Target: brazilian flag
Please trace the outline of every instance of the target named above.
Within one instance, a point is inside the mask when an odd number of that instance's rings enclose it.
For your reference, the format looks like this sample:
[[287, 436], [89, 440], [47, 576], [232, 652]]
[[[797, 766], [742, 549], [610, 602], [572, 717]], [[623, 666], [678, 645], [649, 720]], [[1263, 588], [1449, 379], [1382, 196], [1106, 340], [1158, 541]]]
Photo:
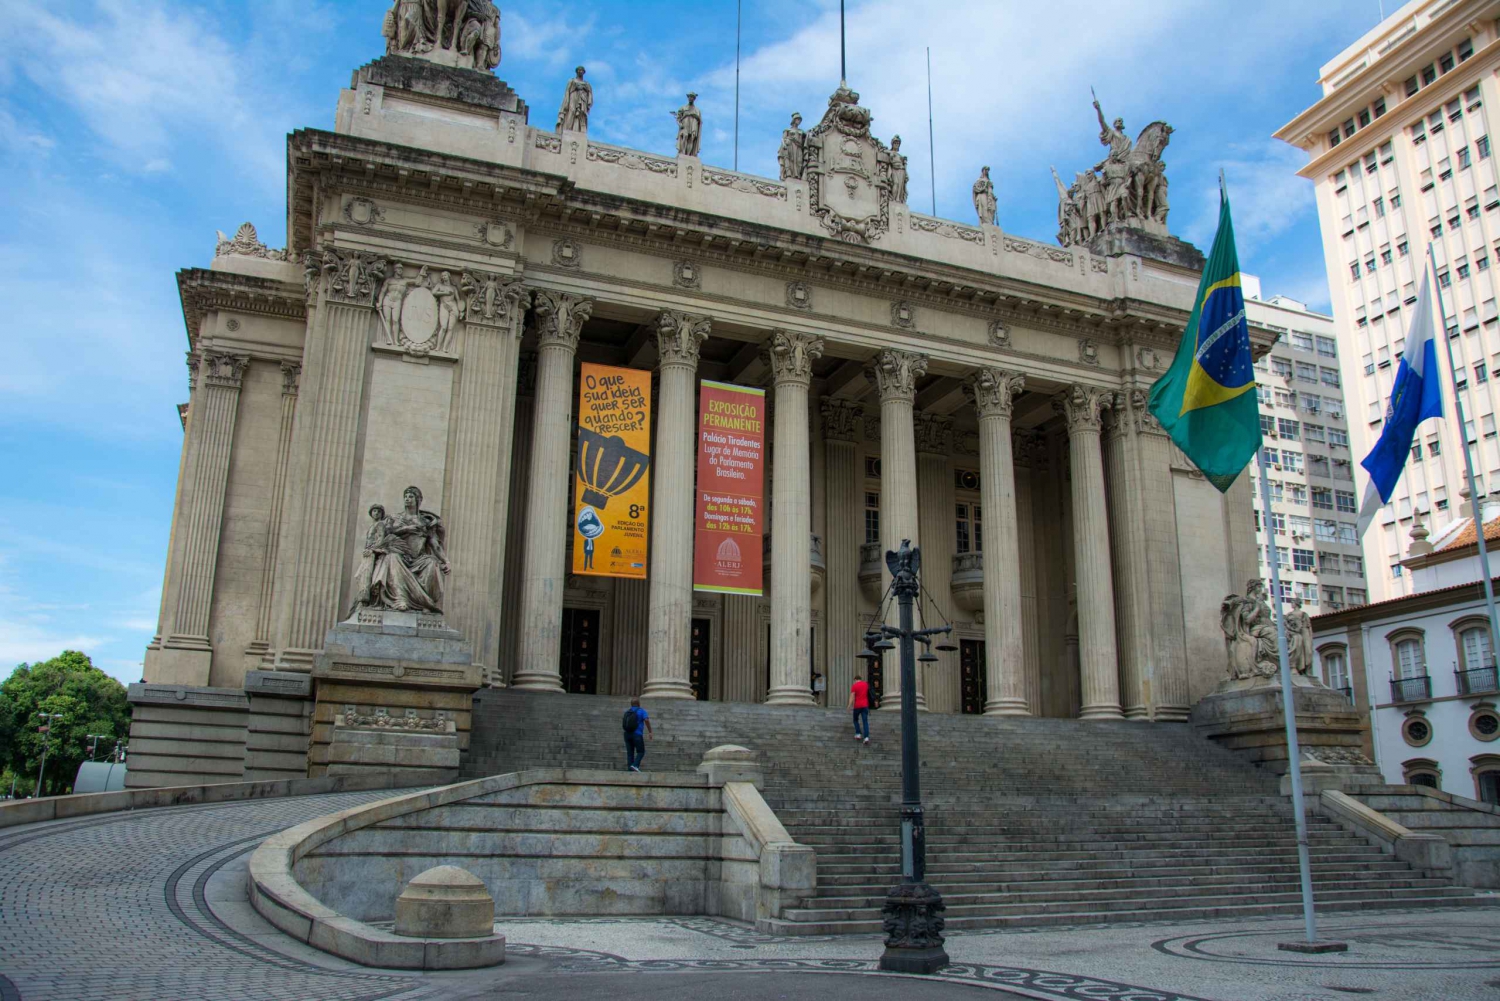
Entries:
[[1221, 207], [1217, 234], [1195, 298], [1195, 302], [1174, 361], [1150, 391], [1149, 410], [1186, 455], [1222, 493], [1228, 490], [1262, 443], [1252, 354], [1228, 198], [1221, 190]]

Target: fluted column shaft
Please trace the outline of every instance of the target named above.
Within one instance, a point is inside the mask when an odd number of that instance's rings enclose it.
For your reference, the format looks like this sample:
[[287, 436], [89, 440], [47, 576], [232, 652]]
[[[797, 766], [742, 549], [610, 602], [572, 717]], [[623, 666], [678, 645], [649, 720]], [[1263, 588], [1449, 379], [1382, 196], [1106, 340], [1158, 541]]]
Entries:
[[771, 589], [771, 682], [767, 697], [768, 704], [814, 705], [811, 689], [811, 585], [810, 546], [812, 529], [808, 395], [812, 362], [823, 355], [822, 338], [776, 330], [769, 343], [766, 360], [774, 378], [774, 456]]
[[1121, 719], [1113, 582], [1105, 482], [1100, 442], [1102, 411], [1113, 403], [1110, 391], [1076, 385], [1053, 401], [1067, 420], [1071, 457], [1072, 493], [1079, 630], [1081, 698], [1080, 717], [1086, 719]]
[[862, 510], [861, 491], [863, 480], [858, 444], [863, 438], [863, 408], [858, 404], [835, 398], [821, 400], [822, 427], [825, 441], [827, 486], [825, 500], [827, 509], [825, 541], [826, 582], [826, 625], [828, 660], [828, 706], [841, 707], [856, 672], [855, 656], [863, 647], [860, 637], [858, 579], [863, 526], [854, 513]]
[[[954, 616], [951, 590], [952, 567], [955, 544], [954, 519], [955, 502], [952, 460], [953, 420], [949, 417], [925, 413], [915, 413], [915, 424], [919, 533], [921, 537], [923, 598], [929, 610], [919, 618], [929, 626]], [[923, 648], [938, 658], [937, 662], [919, 663], [917, 667], [918, 689], [928, 710], [947, 713], [962, 712], [962, 689], [957, 653], [929, 648]], [[941, 618], [927, 618], [934, 609]]]
[[582, 326], [591, 314], [592, 302], [577, 296], [538, 289], [534, 291], [537, 333], [539, 341], [524, 560], [521, 601], [521, 643], [512, 686], [521, 689], [563, 691], [560, 672], [561, 634], [569, 505], [568, 496], [574, 360]]
[[[209, 619], [222, 520], [242, 378], [249, 359], [244, 355], [209, 351], [204, 357], [200, 389], [195, 399], [196, 456], [192, 466], [192, 481], [183, 525], [184, 543], [174, 618], [167, 645], [208, 647]], [[208, 684], [206, 676], [199, 684]]]
[[659, 315], [657, 325], [660, 370], [651, 533], [649, 612], [648, 617], [649, 652], [643, 697], [692, 699], [696, 697], [690, 682], [689, 652], [692, 606], [696, 419], [696, 372], [700, 347], [711, 327], [709, 319], [668, 310]]
[[1025, 384], [1023, 375], [995, 368], [983, 368], [976, 374], [966, 389], [977, 409], [980, 435], [982, 508], [985, 516], [982, 558], [986, 648], [986, 715], [1030, 715], [1036, 710], [1028, 701], [1021, 594], [1022, 574], [1018, 528], [1018, 510], [1011, 423], [1014, 402]]
[[[919, 527], [914, 415], [915, 382], [926, 373], [928, 359], [924, 355], [889, 349], [878, 354], [865, 374], [878, 391], [881, 408], [881, 478], [880, 511], [882, 554], [882, 594], [889, 590], [891, 576], [884, 564], [884, 552], [899, 550], [902, 540], [910, 540], [913, 547], [919, 546]], [[885, 664], [883, 710], [899, 711], [904, 694], [901, 690], [900, 672], [893, 657]], [[918, 709], [925, 709], [920, 672], [917, 672], [917, 691], [914, 695]], [[892, 600], [886, 624], [898, 626], [897, 605]]]
[[472, 296], [468, 305], [454, 421], [450, 497], [446, 508], [451, 551], [463, 552], [465, 558], [456, 562], [446, 615], [473, 645], [475, 661], [482, 665], [486, 683], [496, 686], [504, 684], [499, 669], [499, 619], [504, 600], [502, 568], [504, 564], [515, 409], [517, 361], [524, 317], [532, 296], [518, 281], [497, 281], [495, 295]]
[[252, 652], [265, 653], [269, 645], [273, 615], [275, 578], [285, 494], [287, 490], [287, 473], [301, 371], [301, 362], [282, 361], [281, 366], [283, 383], [281, 417], [272, 486], [267, 538], [263, 553], [262, 577], [256, 627], [251, 647]]

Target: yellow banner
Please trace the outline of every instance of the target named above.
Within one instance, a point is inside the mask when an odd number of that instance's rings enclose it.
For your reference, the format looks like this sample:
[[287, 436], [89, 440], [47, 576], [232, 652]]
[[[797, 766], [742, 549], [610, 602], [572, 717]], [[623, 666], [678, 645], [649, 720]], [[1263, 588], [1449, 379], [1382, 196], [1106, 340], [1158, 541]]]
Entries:
[[646, 579], [647, 573], [648, 514], [650, 451], [650, 371], [583, 363], [581, 367], [574, 515], [573, 573], [583, 575]]

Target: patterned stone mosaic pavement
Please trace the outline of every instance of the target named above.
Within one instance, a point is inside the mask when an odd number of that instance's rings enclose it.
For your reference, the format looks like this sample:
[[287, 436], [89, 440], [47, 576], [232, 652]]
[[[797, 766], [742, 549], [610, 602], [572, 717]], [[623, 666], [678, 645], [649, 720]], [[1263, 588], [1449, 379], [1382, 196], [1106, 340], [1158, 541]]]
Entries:
[[263, 837], [297, 823], [388, 795], [371, 792], [113, 814], [0, 831], [0, 1001], [332, 1001], [608, 998], [612, 1001], [775, 998], [859, 1001], [1030, 998], [1045, 1001], [1338, 1001], [1352, 997], [1500, 1001], [1500, 910], [1412, 911], [1328, 917], [1322, 927], [1351, 944], [1348, 954], [1306, 958], [1276, 951], [1276, 943], [1299, 934], [1297, 921], [1204, 922], [954, 934], [947, 942], [954, 963], [938, 977], [919, 980], [877, 973], [880, 942], [872, 937], [779, 938], [711, 918], [508, 920], [509, 962], [494, 970], [424, 976], [359, 968], [289, 940], [264, 923], [247, 905], [244, 888], [244, 860]]

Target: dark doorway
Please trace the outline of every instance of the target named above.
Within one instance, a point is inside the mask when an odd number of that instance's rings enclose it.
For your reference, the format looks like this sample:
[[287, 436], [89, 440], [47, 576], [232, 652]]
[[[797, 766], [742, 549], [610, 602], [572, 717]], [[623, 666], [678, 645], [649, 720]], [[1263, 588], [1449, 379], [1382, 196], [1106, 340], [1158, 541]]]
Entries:
[[982, 715], [987, 699], [987, 691], [985, 665], [985, 645], [983, 641], [973, 640], [960, 640], [961, 704], [962, 714]]
[[598, 651], [600, 610], [565, 608], [563, 612], [560, 673], [565, 691], [574, 694], [595, 694], [597, 689]]
[[707, 701], [710, 697], [710, 658], [711, 620], [695, 618], [691, 620], [690, 647], [690, 682], [698, 701]]

